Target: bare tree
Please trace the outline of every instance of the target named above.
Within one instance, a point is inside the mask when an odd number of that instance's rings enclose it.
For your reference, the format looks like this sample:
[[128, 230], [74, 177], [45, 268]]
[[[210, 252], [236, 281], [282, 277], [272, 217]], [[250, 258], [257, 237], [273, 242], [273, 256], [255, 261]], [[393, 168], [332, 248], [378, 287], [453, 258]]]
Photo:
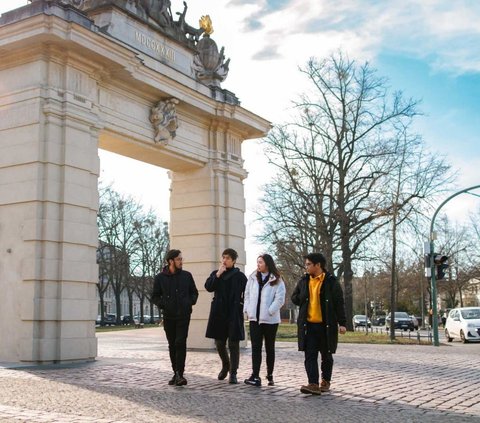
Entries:
[[[429, 153], [424, 150], [422, 141], [419, 136], [410, 134], [407, 127], [400, 121], [397, 126], [397, 134], [394, 139], [395, 147], [395, 158], [388, 176], [385, 193], [385, 198], [392, 198], [390, 210], [392, 214], [391, 219], [391, 297], [390, 301], [392, 317], [397, 309], [396, 304], [398, 294], [397, 247], [397, 235], [401, 226], [410, 223], [414, 232], [416, 229], [417, 217], [432, 208], [432, 203], [439, 193], [444, 192], [452, 181], [453, 175], [450, 174], [450, 167], [442, 158]], [[395, 339], [394, 319], [390, 319], [390, 336], [391, 340]]]
[[98, 216], [99, 238], [103, 245], [107, 247], [100, 250], [108, 251], [108, 256], [102, 255], [100, 265], [105, 267], [104, 274], [113, 290], [116, 304], [116, 313], [117, 323], [120, 324], [120, 317], [122, 313], [121, 306], [121, 294], [129, 280], [131, 275], [130, 258], [136, 248], [135, 241], [136, 232], [134, 223], [141, 219], [142, 206], [131, 197], [123, 196], [116, 192], [110, 187], [100, 188], [100, 204]]
[[443, 294], [446, 301], [446, 308], [453, 308], [459, 305], [463, 306], [463, 297], [462, 292], [468, 285], [470, 281], [475, 275], [475, 266], [472, 260], [472, 252], [476, 251], [475, 241], [471, 234], [471, 227], [455, 224], [453, 224], [447, 216], [442, 216], [437, 226], [437, 231], [438, 239], [436, 245], [437, 253], [448, 256], [449, 267], [447, 271], [445, 279], [437, 281], [439, 294]]
[[[168, 228], [166, 223], [158, 220], [152, 211], [140, 221], [136, 221], [134, 225], [136, 233], [135, 240], [136, 249], [133, 255], [135, 282], [132, 286], [134, 291], [140, 300], [141, 309], [143, 310], [145, 301], [149, 301], [152, 317], [153, 320], [153, 304], [151, 300], [151, 295], [153, 288], [153, 282], [155, 274], [160, 270], [169, 246], [169, 241]], [[143, 322], [143, 312], [140, 320]]]
[[281, 242], [283, 247], [296, 248], [298, 256], [309, 250], [322, 250], [338, 277], [343, 277], [348, 328], [352, 330], [352, 293], [353, 261], [363, 245], [371, 235], [391, 222], [394, 208], [403, 209], [405, 203], [392, 204], [391, 198], [385, 198], [385, 187], [391, 171], [397, 164], [396, 138], [400, 121], [406, 129], [411, 119], [418, 114], [416, 100], [404, 100], [400, 92], [389, 94], [385, 79], [378, 77], [368, 64], [358, 66], [339, 53], [319, 62], [312, 59], [303, 71], [315, 89], [304, 95], [296, 105], [299, 115], [298, 121], [292, 124], [276, 127], [267, 137], [269, 161], [279, 169], [278, 177], [265, 188], [264, 213], [261, 218], [264, 223], [263, 239], [277, 245]]

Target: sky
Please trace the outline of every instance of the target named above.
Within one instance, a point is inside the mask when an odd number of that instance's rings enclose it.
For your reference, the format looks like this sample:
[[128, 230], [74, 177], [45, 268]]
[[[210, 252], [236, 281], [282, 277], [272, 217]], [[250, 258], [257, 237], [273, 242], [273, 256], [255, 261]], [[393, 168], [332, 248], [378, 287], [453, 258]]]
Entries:
[[[480, 1], [476, 0], [256, 0], [189, 0], [186, 21], [196, 27], [200, 16], [208, 14], [212, 19], [214, 30], [212, 37], [220, 47], [224, 45], [226, 57], [231, 59], [229, 75], [221, 86], [235, 93], [243, 107], [275, 123], [284, 123], [293, 116], [292, 103], [307, 87], [306, 80], [298, 70], [312, 57], [321, 58], [340, 50], [359, 63], [367, 61], [378, 70], [378, 75], [388, 78], [391, 89], [403, 91], [404, 95], [421, 101], [420, 109], [425, 114], [417, 120], [415, 130], [422, 135], [429, 149], [436, 154], [444, 155], [459, 173], [454, 191], [480, 184], [480, 24]], [[136, 165], [132, 161], [106, 152], [101, 152], [101, 177], [105, 182], [113, 181], [117, 190], [135, 196], [148, 207], [153, 207], [164, 220], [168, 220], [168, 210], [159, 199], [169, 195], [167, 171], [145, 164], [138, 165], [141, 171], [126, 174], [123, 170]], [[254, 269], [256, 256], [265, 251], [253, 240], [259, 226], [253, 223], [258, 200], [263, 194], [260, 186], [271, 176], [261, 140], [250, 140], [243, 143], [242, 152], [249, 175], [245, 182], [247, 239], [247, 271]], [[463, 220], [480, 206], [480, 198], [462, 194], [443, 209], [452, 219]], [[0, 13], [25, 5], [27, 0], [0, 0]], [[182, 0], [172, 0], [172, 13], [183, 10]], [[150, 184], [152, 180], [159, 181], [154, 187], [138, 190]]]

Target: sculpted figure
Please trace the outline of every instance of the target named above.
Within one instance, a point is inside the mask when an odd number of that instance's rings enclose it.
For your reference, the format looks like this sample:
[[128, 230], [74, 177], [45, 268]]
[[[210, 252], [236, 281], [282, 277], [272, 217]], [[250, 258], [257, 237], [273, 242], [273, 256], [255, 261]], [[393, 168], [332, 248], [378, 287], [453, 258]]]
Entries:
[[179, 18], [176, 24], [182, 33], [195, 43], [198, 43], [200, 35], [204, 32], [204, 28], [195, 28], [186, 23], [185, 18], [188, 6], [184, 0], [184, 9], [182, 13], [176, 12]]
[[171, 10], [171, 4], [170, 0], [135, 0], [137, 8], [144, 11], [147, 17], [151, 18], [161, 26], [164, 27], [168, 27], [173, 24], [173, 20]]
[[176, 135], [176, 130], [178, 127], [178, 123], [175, 106], [179, 103], [179, 100], [172, 98], [170, 99], [160, 101], [157, 105], [152, 108], [150, 116], [150, 120], [154, 127], [155, 132], [154, 141], [156, 143], [160, 143], [167, 146], [169, 140], [173, 139]]

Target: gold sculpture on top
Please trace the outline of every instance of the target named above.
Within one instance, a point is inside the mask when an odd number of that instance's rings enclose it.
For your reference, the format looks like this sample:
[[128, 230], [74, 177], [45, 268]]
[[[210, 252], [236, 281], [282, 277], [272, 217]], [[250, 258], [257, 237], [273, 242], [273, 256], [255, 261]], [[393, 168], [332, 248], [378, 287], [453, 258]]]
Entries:
[[205, 34], [209, 36], [210, 35], [214, 32], [214, 31], [211, 19], [209, 15], [205, 15], [201, 17], [199, 21], [200, 28], [202, 28], [203, 29]]

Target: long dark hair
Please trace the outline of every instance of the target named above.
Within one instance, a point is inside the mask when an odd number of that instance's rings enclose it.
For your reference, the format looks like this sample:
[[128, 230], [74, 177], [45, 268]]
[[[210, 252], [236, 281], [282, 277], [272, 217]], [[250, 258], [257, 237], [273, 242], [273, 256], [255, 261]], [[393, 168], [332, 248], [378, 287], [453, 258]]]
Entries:
[[281, 276], [279, 272], [271, 255], [267, 254], [263, 254], [259, 256], [258, 255], [257, 260], [259, 257], [263, 259], [270, 274], [273, 274], [276, 278], [269, 283], [272, 285], [276, 285], [279, 281]]

